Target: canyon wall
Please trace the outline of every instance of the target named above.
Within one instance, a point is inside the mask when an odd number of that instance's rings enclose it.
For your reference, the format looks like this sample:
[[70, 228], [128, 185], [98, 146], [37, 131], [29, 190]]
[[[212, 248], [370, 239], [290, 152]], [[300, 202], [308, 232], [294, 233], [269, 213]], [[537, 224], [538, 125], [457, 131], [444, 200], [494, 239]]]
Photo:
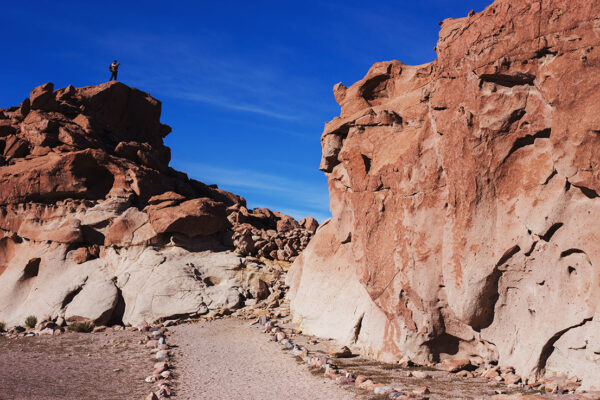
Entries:
[[305, 332], [337, 339], [383, 361], [407, 360], [427, 365], [448, 359], [469, 359], [474, 366], [491, 362], [513, 367], [523, 377], [555, 373], [579, 376], [586, 388], [600, 388], [600, 130], [600, 2], [584, 0], [497, 0], [482, 12], [442, 22], [435, 62], [411, 67], [397, 61], [375, 63], [363, 79], [349, 87], [337, 84], [333, 91], [342, 113], [326, 125], [321, 139], [323, 151], [321, 167], [328, 179], [332, 215], [293, 265], [287, 280], [293, 316]]
[[272, 277], [261, 260], [292, 261], [308, 242], [318, 224], [311, 217], [299, 222], [289, 216], [266, 209], [248, 210], [242, 197], [199, 182], [169, 167], [170, 151], [162, 142], [171, 129], [160, 122], [161, 103], [147, 94], [118, 82], [111, 82], [94, 87], [54, 89], [51, 83], [35, 88], [20, 106], [0, 111], [0, 320], [10, 327], [20, 324], [30, 315], [64, 321], [86, 319], [101, 324], [152, 322], [180, 316], [199, 316], [212, 310], [238, 308], [251, 301], [255, 303], [267, 295]]

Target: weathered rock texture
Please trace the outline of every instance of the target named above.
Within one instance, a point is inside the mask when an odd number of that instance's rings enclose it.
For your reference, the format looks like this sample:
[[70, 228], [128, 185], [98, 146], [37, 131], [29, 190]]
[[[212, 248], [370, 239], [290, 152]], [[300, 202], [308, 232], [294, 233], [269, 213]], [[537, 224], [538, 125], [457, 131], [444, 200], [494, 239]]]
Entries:
[[[239, 307], [247, 299], [260, 295], [260, 280], [267, 281], [258, 268], [234, 252], [285, 261], [293, 260], [306, 244], [314, 226], [303, 227], [291, 217], [264, 209], [248, 210], [242, 197], [196, 181], [169, 167], [170, 151], [162, 142], [171, 129], [160, 123], [161, 104], [147, 94], [116, 81], [93, 87], [75, 88], [71, 86], [55, 91], [51, 83], [35, 88], [21, 106], [0, 111], [0, 319], [10, 326], [22, 323], [27, 315], [67, 319], [88, 318], [99, 324], [150, 322], [179, 315], [199, 315], [213, 309]], [[270, 251], [257, 252], [261, 248], [255, 242], [251, 251], [245, 248], [243, 239], [233, 242], [235, 232], [248, 230], [260, 235]]]
[[335, 85], [334, 93], [342, 114], [326, 125], [322, 138], [323, 154], [321, 168], [328, 176], [332, 219], [321, 227], [288, 276], [292, 313], [306, 331], [359, 345], [368, 353], [382, 360], [410, 359], [424, 365], [442, 360], [471, 358], [473, 364], [496, 361], [525, 376], [554, 372], [580, 376], [585, 386], [600, 388], [600, 112], [600, 2], [581, 0], [499, 0], [477, 15], [442, 22], [436, 62], [419, 66], [407, 66], [398, 61], [375, 63], [364, 79], [351, 86]]

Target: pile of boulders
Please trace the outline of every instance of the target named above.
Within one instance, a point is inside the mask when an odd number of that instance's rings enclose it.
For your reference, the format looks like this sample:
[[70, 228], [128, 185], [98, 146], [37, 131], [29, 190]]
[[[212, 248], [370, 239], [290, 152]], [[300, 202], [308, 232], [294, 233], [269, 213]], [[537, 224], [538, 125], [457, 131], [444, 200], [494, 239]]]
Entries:
[[242, 255], [282, 261], [292, 262], [308, 244], [320, 224], [312, 217], [303, 218], [299, 223], [293, 218], [281, 213], [262, 208], [250, 210], [236, 204], [230, 208], [228, 218], [232, 225], [233, 234], [232, 239], [236, 252]]
[[293, 262], [298, 255], [306, 246], [313, 234], [310, 231], [302, 229], [296, 229], [285, 232], [277, 232], [273, 230], [261, 230], [250, 226], [242, 225], [234, 228], [234, 244], [237, 252], [242, 255], [260, 257], [276, 260]]

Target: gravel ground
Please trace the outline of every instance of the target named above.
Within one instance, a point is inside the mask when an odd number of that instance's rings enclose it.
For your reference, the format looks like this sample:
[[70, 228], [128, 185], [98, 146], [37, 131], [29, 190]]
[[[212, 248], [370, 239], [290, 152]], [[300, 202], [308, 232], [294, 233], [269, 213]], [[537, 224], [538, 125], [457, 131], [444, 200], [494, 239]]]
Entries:
[[138, 344], [141, 337], [139, 333], [122, 331], [118, 332], [87, 334], [71, 333], [58, 336], [42, 336], [14, 339], [0, 338], [0, 400], [91, 400], [100, 399], [104, 400], [143, 399], [150, 391], [150, 385], [144, 382], [144, 378], [152, 371], [153, 364], [148, 352]]
[[325, 378], [311, 374], [305, 366], [299, 364], [289, 352], [282, 351], [279, 345], [267, 341], [267, 337], [254, 327], [250, 327], [247, 321], [227, 319], [203, 323], [169, 328], [172, 333], [167, 343], [179, 346], [174, 353], [177, 377], [177, 400], [216, 399], [275, 399], [316, 400], [357, 399], [355, 393], [351, 390], [345, 389]]

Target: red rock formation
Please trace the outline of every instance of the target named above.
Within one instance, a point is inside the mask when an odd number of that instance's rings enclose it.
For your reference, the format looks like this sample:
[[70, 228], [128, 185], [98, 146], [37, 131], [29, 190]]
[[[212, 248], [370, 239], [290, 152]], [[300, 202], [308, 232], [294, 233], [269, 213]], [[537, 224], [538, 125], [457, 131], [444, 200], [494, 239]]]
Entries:
[[409, 67], [397, 61], [376, 63], [362, 80], [349, 87], [338, 84], [333, 90], [342, 115], [327, 124], [322, 137], [323, 155], [321, 168], [328, 176], [332, 219], [322, 227], [288, 274], [292, 313], [306, 331], [361, 345], [367, 353], [384, 360], [410, 359], [424, 365], [447, 359], [471, 359], [474, 364], [494, 360], [524, 376], [554, 372], [576, 375], [584, 379], [584, 386], [600, 388], [600, 249], [598, 242], [600, 175], [600, 2], [579, 0], [522, 1], [498, 0], [481, 13], [443, 22], [437, 47], [438, 59], [430, 64]]
[[[242, 197], [196, 181], [169, 167], [170, 151], [162, 142], [171, 129], [160, 122], [161, 103], [147, 94], [118, 82], [110, 82], [94, 87], [55, 89], [51, 83], [35, 88], [21, 106], [0, 111], [0, 288], [0, 320], [12, 325], [22, 322], [27, 315], [59, 317], [86, 317], [104, 325], [113, 319], [129, 322], [151, 321], [173, 315], [206, 313], [209, 309], [237, 306], [252, 294], [251, 286], [257, 284], [258, 275], [239, 273], [242, 257], [226, 251], [235, 250], [234, 236], [238, 231], [248, 229], [264, 234], [271, 252], [244, 251], [237, 245], [238, 253], [288, 261], [293, 259], [307, 244], [312, 232], [305, 230], [291, 217], [264, 209], [248, 210]], [[276, 240], [280, 234], [286, 240]]]

